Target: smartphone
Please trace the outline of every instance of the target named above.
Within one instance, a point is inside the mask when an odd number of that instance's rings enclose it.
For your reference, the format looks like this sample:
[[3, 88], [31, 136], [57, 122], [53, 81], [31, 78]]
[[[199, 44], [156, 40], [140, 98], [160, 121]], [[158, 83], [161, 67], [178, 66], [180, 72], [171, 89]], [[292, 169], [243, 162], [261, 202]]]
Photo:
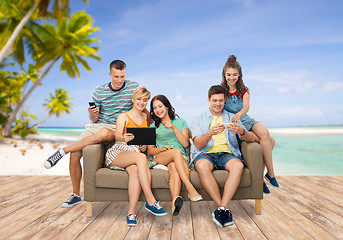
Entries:
[[96, 108], [96, 106], [95, 102], [89, 102], [89, 105], [91, 108], [92, 109]]

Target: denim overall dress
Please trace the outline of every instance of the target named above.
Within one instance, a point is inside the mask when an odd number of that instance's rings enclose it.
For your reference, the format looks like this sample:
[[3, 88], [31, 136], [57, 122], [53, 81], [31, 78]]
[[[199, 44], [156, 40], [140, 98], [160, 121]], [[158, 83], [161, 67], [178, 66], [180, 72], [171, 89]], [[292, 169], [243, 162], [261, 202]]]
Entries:
[[[237, 94], [228, 94], [227, 99], [224, 106], [224, 109], [227, 111], [235, 114], [240, 111], [243, 107], [243, 99], [238, 99], [236, 95]], [[242, 122], [246, 129], [250, 131], [252, 127], [257, 121], [246, 114], [240, 117], [240, 121]]]

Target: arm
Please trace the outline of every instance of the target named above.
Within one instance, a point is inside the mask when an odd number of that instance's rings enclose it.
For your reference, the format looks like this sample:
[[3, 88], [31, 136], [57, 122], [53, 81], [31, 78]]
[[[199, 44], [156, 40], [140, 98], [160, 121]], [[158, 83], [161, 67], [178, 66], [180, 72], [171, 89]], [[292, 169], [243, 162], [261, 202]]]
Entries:
[[184, 148], [188, 147], [189, 143], [189, 135], [188, 128], [184, 128], [183, 127], [182, 132], [173, 124], [170, 122], [163, 122], [165, 126], [167, 129], [170, 128], [172, 129], [174, 133], [177, 138], [177, 139]]
[[245, 115], [249, 111], [250, 105], [250, 95], [248, 91], [243, 95], [243, 107], [240, 111], [236, 113], [234, 117], [232, 117], [231, 121], [234, 122], [238, 122], [238, 120], [239, 120], [241, 116]]
[[126, 124], [128, 120], [126, 114], [124, 113], [122, 113], [118, 116], [116, 124], [115, 137], [116, 141], [125, 142], [127, 142], [133, 139], [134, 137], [134, 135], [130, 133], [125, 133], [123, 136], [123, 131]]

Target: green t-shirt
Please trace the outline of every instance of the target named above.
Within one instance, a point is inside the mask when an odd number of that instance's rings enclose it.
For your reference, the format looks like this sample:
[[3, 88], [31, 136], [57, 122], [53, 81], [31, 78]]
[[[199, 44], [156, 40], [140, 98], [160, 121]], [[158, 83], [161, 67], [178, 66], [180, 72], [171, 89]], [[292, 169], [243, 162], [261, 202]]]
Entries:
[[[181, 145], [176, 136], [174, 132], [171, 128], [169, 129], [165, 128], [164, 124], [162, 123], [161, 122], [158, 128], [156, 128], [156, 143], [155, 147], [163, 147], [167, 145], [171, 146], [175, 149], [180, 149], [183, 155], [186, 155], [185, 150], [185, 148]], [[189, 129], [185, 120], [181, 118], [176, 118], [171, 121], [171, 123], [175, 125], [180, 132], [185, 128]], [[151, 123], [150, 127], [155, 127], [155, 123]]]

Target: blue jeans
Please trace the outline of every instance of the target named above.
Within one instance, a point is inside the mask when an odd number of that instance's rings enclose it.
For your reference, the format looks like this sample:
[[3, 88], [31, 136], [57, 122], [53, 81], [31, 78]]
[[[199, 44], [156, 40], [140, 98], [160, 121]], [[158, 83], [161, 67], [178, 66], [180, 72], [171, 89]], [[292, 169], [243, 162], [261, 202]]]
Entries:
[[205, 153], [198, 156], [194, 159], [194, 167], [196, 163], [196, 162], [201, 159], [205, 159], [211, 162], [216, 170], [225, 170], [225, 166], [229, 160], [234, 159], [234, 158], [239, 159], [232, 154], [233, 153], [222, 152], [218, 152], [220, 153]]

